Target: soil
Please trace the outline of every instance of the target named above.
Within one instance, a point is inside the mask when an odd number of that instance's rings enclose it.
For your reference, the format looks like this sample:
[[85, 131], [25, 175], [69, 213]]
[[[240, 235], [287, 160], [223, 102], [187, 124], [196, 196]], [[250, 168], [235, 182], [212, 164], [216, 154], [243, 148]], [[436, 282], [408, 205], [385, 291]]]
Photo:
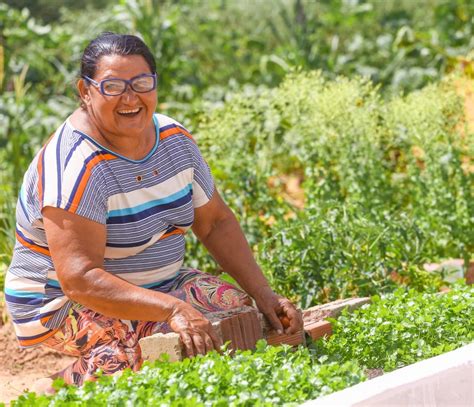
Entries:
[[38, 379], [49, 376], [61, 370], [74, 361], [74, 358], [69, 357], [48, 349], [40, 347], [25, 349], [20, 348], [16, 339], [13, 328], [9, 322], [3, 325], [0, 318], [0, 403], [7, 403], [15, 399], [31, 386]]

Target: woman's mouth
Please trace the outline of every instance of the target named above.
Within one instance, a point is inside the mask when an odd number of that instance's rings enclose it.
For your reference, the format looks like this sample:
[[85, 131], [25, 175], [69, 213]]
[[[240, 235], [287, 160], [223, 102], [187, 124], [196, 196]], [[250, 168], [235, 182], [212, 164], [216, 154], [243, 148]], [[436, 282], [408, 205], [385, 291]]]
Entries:
[[117, 113], [122, 116], [127, 117], [133, 117], [139, 114], [142, 109], [143, 108], [137, 108], [133, 109], [127, 109], [117, 110]]

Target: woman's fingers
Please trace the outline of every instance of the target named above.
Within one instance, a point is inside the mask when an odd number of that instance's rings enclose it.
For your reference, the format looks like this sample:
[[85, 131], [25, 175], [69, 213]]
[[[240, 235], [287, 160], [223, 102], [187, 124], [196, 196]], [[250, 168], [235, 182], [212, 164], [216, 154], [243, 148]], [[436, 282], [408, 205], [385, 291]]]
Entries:
[[208, 333], [204, 333], [204, 341], [206, 349], [205, 352], [206, 353], [219, 348], [215, 348], [214, 342], [213, 341], [211, 337]]
[[[204, 340], [200, 333], [195, 333], [192, 337], [195, 348], [197, 352], [197, 354], [200, 354], [204, 355], [206, 352], [206, 345]], [[202, 334], [204, 334], [205, 335], [204, 331]]]
[[209, 338], [211, 339], [212, 343], [212, 348], [218, 351], [219, 352], [223, 344], [221, 339], [216, 333], [214, 329], [210, 323], [210, 328], [208, 332]]
[[180, 336], [185, 349], [186, 354], [188, 357], [192, 357], [196, 355], [195, 354], [193, 342], [190, 335], [186, 332], [180, 332]]
[[282, 304], [282, 308], [284, 315], [289, 319], [289, 327], [287, 327], [285, 331], [287, 334], [291, 334], [295, 333], [303, 328], [303, 321], [301, 311], [297, 309], [292, 303], [287, 300]]
[[262, 310], [272, 326], [279, 333], [283, 333], [283, 327], [281, 322], [276, 313], [274, 308], [271, 308], [267, 310]]

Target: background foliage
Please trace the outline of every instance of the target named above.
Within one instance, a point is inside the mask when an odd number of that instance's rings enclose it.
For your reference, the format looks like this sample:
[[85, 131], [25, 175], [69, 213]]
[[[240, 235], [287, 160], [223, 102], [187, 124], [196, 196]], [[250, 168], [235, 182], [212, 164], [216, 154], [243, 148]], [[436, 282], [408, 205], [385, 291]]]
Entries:
[[[393, 279], [423, 289], [441, 284], [440, 278], [431, 282], [421, 269], [422, 262], [447, 257], [469, 257], [472, 250], [472, 175], [469, 158], [473, 156], [472, 136], [462, 132], [462, 108], [450, 84], [433, 85], [419, 92], [409, 93], [439, 79], [460, 65], [468, 75], [472, 73], [474, 5], [470, 0], [365, 1], [355, 0], [202, 1], [186, 0], [77, 1], [71, 2], [21, 0], [0, 3], [0, 252], [1, 272], [9, 263], [14, 240], [14, 204], [25, 168], [42, 143], [77, 105], [74, 86], [83, 47], [104, 29], [141, 35], [157, 57], [160, 77], [160, 111], [172, 115], [189, 127], [195, 134], [224, 195], [237, 214], [267, 274], [277, 289], [306, 305], [339, 296], [394, 289]], [[191, 238], [188, 261], [193, 265], [211, 271], [217, 267]], [[343, 79], [360, 74], [371, 79]]]

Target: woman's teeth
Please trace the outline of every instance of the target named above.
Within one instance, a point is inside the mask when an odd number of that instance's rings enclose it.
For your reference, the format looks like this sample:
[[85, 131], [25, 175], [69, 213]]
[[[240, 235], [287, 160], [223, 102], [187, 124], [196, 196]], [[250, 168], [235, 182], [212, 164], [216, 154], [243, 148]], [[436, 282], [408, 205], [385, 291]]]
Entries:
[[121, 115], [135, 115], [140, 112], [141, 108], [135, 108], [137, 109], [122, 110], [116, 111]]

